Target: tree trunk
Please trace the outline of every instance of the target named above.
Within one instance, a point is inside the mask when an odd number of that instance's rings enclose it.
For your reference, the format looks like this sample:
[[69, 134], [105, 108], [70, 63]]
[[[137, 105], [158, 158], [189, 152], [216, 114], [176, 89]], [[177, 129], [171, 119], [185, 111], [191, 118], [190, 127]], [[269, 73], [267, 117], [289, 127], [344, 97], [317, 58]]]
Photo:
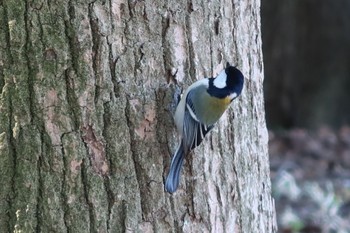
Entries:
[[[0, 2], [0, 53], [0, 172], [0, 232], [272, 232], [276, 231], [274, 205], [271, 195], [267, 146], [268, 138], [265, 124], [262, 85], [263, 77], [259, 7], [259, 0], [234, 1], [127, 1], [121, 0], [99, 1], [24, 1], [7, 0]], [[172, 117], [181, 90], [199, 78], [215, 75], [227, 61], [237, 65], [247, 77], [243, 93], [200, 146], [186, 159], [179, 189], [173, 196], [164, 191], [164, 179], [178, 140]]]

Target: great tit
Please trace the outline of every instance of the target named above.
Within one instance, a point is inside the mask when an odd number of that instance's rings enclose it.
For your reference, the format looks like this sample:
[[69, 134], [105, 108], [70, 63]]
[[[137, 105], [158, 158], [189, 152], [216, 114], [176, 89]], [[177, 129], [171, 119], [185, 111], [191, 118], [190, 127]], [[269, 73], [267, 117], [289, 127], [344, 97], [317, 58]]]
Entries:
[[226, 68], [219, 73], [217, 77], [213, 78], [205, 78], [197, 81], [190, 86], [185, 92], [176, 109], [174, 119], [176, 126], [181, 138], [181, 142], [176, 151], [172, 159], [169, 172], [165, 184], [165, 188], [167, 192], [171, 193], [175, 192], [179, 184], [180, 175], [183, 162], [186, 155], [201, 143], [204, 137], [214, 126], [233, 100], [239, 96], [242, 90], [244, 82], [244, 77], [241, 71], [227, 63]]

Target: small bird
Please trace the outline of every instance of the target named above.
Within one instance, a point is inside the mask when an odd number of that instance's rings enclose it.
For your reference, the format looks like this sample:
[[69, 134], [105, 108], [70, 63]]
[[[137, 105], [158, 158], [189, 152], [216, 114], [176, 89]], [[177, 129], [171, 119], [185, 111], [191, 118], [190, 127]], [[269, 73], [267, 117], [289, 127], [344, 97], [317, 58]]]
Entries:
[[178, 131], [181, 137], [181, 142], [176, 151], [172, 159], [169, 172], [165, 184], [165, 188], [167, 192], [172, 193], [178, 188], [181, 170], [184, 159], [187, 154], [201, 143], [205, 135], [211, 130], [222, 115], [229, 106], [231, 102], [241, 94], [244, 82], [244, 77], [241, 71], [227, 63], [226, 68], [219, 73], [217, 77], [213, 78], [205, 78], [197, 81], [188, 88], [181, 99], [176, 109], [174, 119]]

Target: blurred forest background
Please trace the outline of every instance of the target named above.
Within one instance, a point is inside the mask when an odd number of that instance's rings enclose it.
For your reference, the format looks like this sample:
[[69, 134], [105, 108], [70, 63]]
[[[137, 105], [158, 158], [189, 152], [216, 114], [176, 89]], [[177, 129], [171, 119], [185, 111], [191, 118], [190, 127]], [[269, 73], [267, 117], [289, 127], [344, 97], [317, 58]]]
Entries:
[[280, 232], [324, 232], [335, 233], [350, 232], [350, 72], [350, 0], [262, 0], [261, 5], [263, 47], [265, 72], [265, 94], [266, 114], [270, 137], [270, 153], [273, 194], [276, 201], [277, 217]]

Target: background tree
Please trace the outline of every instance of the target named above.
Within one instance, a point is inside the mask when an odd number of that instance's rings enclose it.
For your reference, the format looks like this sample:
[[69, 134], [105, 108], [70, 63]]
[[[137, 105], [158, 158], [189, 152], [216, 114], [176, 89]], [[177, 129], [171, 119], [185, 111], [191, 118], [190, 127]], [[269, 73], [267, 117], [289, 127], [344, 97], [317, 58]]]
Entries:
[[350, 232], [350, 197], [347, 193], [350, 167], [350, 107], [349, 103], [350, 97], [350, 42], [350, 1], [344, 0], [332, 1], [322, 0], [318, 1], [310, 0], [281, 1], [276, 0], [261, 0], [262, 33], [265, 74], [265, 81], [264, 85], [267, 123], [270, 131], [269, 149], [273, 195], [276, 201], [277, 220], [280, 232]]
[[[126, 1], [122, 0], [104, 1], [7, 1], [0, 2], [0, 52], [0, 173], [0, 232], [22, 231], [27, 232], [167, 232], [171, 231], [198, 232], [275, 232], [274, 204], [271, 198], [267, 146], [268, 137], [265, 124], [262, 87], [263, 77], [259, 7], [259, 0], [233, 1]], [[197, 79], [217, 73], [228, 60], [240, 67], [247, 78], [243, 94], [200, 147], [186, 160], [179, 190], [173, 195], [165, 193], [163, 183], [177, 140], [172, 114], [181, 89]]]
[[349, 104], [350, 94], [349, 90], [350, 86], [349, 69], [350, 59], [350, 29], [350, 13], [350, 2], [346, 0], [332, 1], [322, 0], [318, 1], [308, 0], [282, 1], [276, 0], [262, 0], [262, 26], [263, 33], [265, 70], [266, 76], [265, 94], [267, 117], [267, 122], [270, 128], [284, 128], [301, 127], [317, 129], [322, 126], [327, 125], [336, 128], [350, 124], [350, 109]]

